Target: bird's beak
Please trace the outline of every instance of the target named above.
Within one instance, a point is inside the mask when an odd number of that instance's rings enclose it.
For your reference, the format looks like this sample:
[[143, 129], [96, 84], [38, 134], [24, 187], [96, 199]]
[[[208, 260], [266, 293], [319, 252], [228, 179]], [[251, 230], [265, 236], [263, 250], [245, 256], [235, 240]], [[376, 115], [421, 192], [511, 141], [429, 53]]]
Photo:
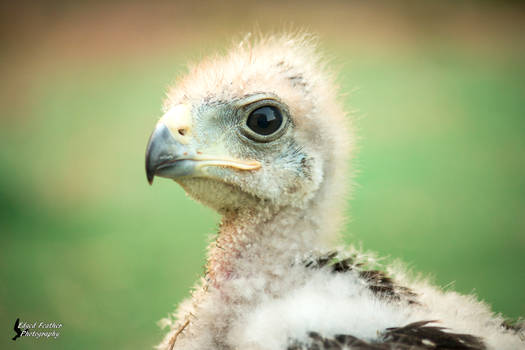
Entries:
[[152, 184], [155, 175], [174, 179], [182, 177], [207, 177], [206, 169], [210, 167], [227, 167], [239, 170], [255, 170], [261, 167], [260, 162], [252, 160], [244, 160], [234, 159], [225, 155], [207, 155], [205, 150], [198, 150], [193, 139], [191, 117], [189, 109], [185, 105], [180, 105], [173, 108], [161, 118], [151, 136], [148, 143], [146, 153], [146, 173], [148, 182]]

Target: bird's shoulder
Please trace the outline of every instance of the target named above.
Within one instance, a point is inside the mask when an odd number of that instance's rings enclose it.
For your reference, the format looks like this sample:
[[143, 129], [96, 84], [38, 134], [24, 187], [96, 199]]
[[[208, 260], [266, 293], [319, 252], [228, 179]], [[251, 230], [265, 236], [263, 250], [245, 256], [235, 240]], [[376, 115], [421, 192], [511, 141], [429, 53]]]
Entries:
[[313, 254], [304, 260], [304, 267], [312, 271], [321, 270], [332, 275], [350, 275], [375, 296], [381, 299], [385, 299], [391, 301], [402, 301], [411, 304], [418, 304], [417, 293], [410, 288], [399, 283], [385, 271], [381, 269], [375, 264], [371, 264], [367, 259], [360, 256], [360, 253], [350, 253], [338, 250], [333, 250], [323, 253]]
[[306, 272], [305, 281], [277, 298], [268, 298], [245, 314], [239, 328], [234, 332], [239, 340], [249, 340], [249, 344], [265, 344], [264, 349], [313, 350], [337, 350], [341, 349], [368, 350], [378, 350], [395, 349], [401, 350], [450, 349], [481, 350], [486, 348], [482, 340], [474, 335], [452, 332], [444, 327], [438, 326], [432, 318], [418, 318], [418, 313], [414, 311], [424, 307], [418, 299], [417, 293], [410, 288], [399, 283], [385, 271], [376, 268], [358, 255], [342, 251], [331, 251], [324, 253], [312, 254], [296, 263]]

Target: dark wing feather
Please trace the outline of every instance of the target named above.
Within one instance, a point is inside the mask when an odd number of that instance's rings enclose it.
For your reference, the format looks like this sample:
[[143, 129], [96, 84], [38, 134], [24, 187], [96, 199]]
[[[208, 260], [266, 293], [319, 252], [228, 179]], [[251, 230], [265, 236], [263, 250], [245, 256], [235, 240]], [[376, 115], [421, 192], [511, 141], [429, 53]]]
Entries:
[[360, 339], [350, 335], [337, 335], [332, 338], [326, 338], [315, 332], [311, 332], [308, 334], [310, 341], [306, 343], [302, 343], [294, 342], [287, 350], [485, 350], [486, 348], [481, 339], [472, 335], [452, 333], [446, 332], [444, 327], [428, 326], [428, 324], [435, 321], [422, 321], [409, 324], [403, 327], [388, 328], [382, 335], [381, 340], [371, 342]]
[[398, 301], [402, 300], [412, 304], [418, 304], [417, 298], [417, 294], [407, 287], [401, 286], [394, 282], [385, 272], [377, 270], [367, 270], [363, 268], [363, 264], [357, 261], [352, 257], [341, 259], [337, 259], [338, 252], [332, 251], [313, 258], [304, 263], [306, 268], [317, 269], [328, 268], [333, 273], [345, 273], [350, 272], [357, 273], [358, 277], [364, 281], [370, 290], [378, 297]]
[[403, 327], [388, 328], [382, 337], [387, 342], [403, 343], [412, 346], [419, 346], [423, 349], [454, 349], [477, 350], [485, 349], [485, 346], [480, 338], [472, 335], [452, 333], [446, 332], [444, 327], [430, 326], [426, 325], [436, 321], [422, 321], [409, 324]]

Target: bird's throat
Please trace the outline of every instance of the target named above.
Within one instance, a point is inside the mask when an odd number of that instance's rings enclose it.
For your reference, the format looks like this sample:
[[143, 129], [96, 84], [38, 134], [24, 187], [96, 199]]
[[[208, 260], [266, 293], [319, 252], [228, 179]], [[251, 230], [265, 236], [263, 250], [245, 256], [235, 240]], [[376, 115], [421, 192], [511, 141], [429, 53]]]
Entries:
[[229, 281], [241, 278], [253, 278], [254, 276], [275, 275], [277, 270], [281, 271], [312, 251], [313, 247], [318, 247], [318, 238], [320, 234], [319, 224], [311, 217], [307, 216], [308, 210], [301, 208], [294, 208], [290, 207], [280, 208], [264, 207], [266, 208], [248, 208], [225, 214], [222, 219], [216, 241], [210, 244], [207, 268], [207, 278], [214, 286], [219, 287]]

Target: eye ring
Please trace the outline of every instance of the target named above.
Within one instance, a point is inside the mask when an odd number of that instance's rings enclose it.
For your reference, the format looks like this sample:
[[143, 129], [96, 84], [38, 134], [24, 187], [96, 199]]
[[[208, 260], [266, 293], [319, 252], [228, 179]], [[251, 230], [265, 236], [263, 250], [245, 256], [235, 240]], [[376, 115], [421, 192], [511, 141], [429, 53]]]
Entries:
[[253, 104], [249, 109], [245, 110], [246, 116], [241, 127], [242, 133], [248, 138], [254, 141], [267, 143], [274, 140], [281, 136], [287, 128], [288, 122], [286, 111], [271, 100], [263, 100]]

